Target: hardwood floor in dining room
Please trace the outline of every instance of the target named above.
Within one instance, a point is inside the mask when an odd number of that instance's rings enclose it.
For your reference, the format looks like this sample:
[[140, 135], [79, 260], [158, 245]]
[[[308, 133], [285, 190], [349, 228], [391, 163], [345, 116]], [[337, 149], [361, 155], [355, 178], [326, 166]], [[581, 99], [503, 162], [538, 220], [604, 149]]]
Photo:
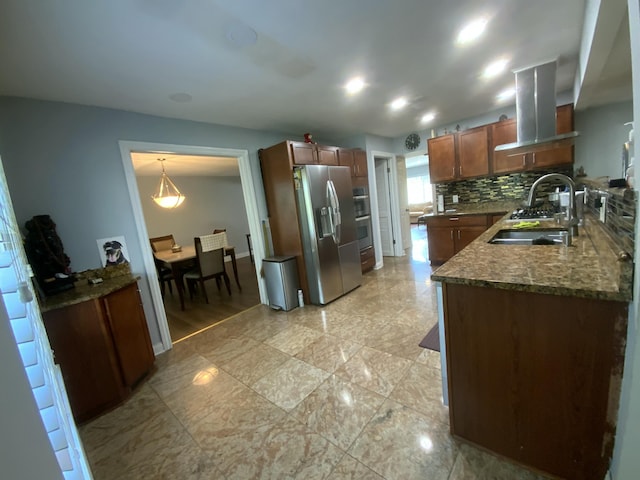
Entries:
[[185, 285], [185, 311], [180, 310], [180, 304], [175, 285], [172, 281], [173, 295], [166, 287], [164, 302], [172, 342], [175, 343], [185, 337], [221, 321], [260, 303], [255, 267], [248, 256], [237, 259], [238, 277], [243, 290], [239, 290], [235, 280], [231, 264], [227, 262], [225, 266], [231, 285], [231, 295], [228, 294], [223, 283], [219, 292], [215, 280], [205, 282], [209, 299], [209, 304], [205, 303], [204, 296], [198, 290], [191, 301]]

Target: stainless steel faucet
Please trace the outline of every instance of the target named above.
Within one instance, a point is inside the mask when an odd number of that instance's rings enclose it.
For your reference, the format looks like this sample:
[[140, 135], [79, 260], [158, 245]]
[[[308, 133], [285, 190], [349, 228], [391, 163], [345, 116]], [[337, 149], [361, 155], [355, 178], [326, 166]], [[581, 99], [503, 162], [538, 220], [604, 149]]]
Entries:
[[[565, 175], [556, 173], [551, 173], [541, 177], [534, 182], [529, 192], [527, 203], [527, 207], [533, 207], [536, 199], [536, 192], [539, 186], [544, 183], [548, 183], [552, 181], [560, 181], [569, 187], [570, 192], [569, 197], [568, 218], [569, 234], [571, 237], [578, 236], [578, 227], [579, 219], [576, 212], [575, 193], [575, 183], [571, 178]], [[569, 238], [569, 245], [571, 242], [571, 238]]]

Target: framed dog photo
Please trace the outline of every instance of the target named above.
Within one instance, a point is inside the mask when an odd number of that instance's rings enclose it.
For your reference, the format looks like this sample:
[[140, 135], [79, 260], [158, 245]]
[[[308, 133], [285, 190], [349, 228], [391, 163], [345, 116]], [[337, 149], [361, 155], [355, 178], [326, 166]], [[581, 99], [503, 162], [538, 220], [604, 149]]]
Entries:
[[97, 243], [103, 267], [109, 267], [125, 263], [129, 263], [129, 255], [124, 236], [114, 236], [101, 239], [97, 239]]

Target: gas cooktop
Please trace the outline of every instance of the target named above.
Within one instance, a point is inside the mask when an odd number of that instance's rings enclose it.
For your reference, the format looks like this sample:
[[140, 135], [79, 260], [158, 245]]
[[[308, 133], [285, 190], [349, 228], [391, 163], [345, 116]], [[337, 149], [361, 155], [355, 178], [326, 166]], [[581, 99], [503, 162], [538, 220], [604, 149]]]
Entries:
[[535, 219], [546, 219], [553, 218], [554, 214], [557, 213], [557, 209], [553, 207], [523, 207], [517, 209], [511, 214], [510, 219], [514, 220]]

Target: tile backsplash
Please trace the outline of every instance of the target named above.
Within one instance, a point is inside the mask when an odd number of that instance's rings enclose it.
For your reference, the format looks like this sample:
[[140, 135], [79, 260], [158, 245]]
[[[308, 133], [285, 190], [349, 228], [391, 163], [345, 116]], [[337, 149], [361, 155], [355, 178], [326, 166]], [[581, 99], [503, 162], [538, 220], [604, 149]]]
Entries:
[[480, 202], [524, 199], [528, 193], [531, 186], [539, 177], [548, 173], [561, 173], [573, 177], [573, 168], [569, 166], [533, 172], [527, 172], [474, 179], [445, 183], [436, 184], [436, 195], [444, 195], [445, 205], [450, 205], [453, 201], [453, 195], [458, 195], [459, 203], [473, 203]]

